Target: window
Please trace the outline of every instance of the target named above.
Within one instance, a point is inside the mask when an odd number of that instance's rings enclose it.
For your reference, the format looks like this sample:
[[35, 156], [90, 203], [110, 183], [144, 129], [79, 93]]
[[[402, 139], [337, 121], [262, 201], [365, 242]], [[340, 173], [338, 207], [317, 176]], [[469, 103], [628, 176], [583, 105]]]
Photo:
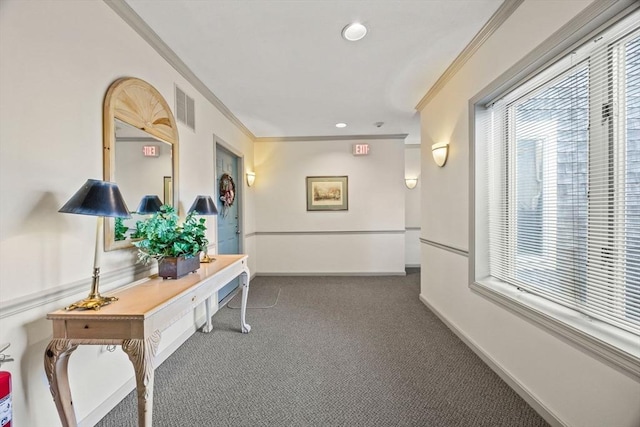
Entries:
[[636, 363], [640, 352], [640, 235], [640, 24], [635, 13], [532, 78], [519, 84], [476, 112], [477, 127], [482, 134], [476, 139], [476, 166], [483, 169], [476, 177], [476, 203], [486, 204], [479, 211], [488, 213], [486, 220], [476, 220], [476, 224], [484, 223], [487, 254], [486, 266], [482, 269], [486, 279], [545, 301], [536, 310], [545, 312], [545, 317], [555, 317], [553, 304], [580, 315], [574, 316], [585, 323], [600, 323], [610, 331], [621, 331], [634, 342]]

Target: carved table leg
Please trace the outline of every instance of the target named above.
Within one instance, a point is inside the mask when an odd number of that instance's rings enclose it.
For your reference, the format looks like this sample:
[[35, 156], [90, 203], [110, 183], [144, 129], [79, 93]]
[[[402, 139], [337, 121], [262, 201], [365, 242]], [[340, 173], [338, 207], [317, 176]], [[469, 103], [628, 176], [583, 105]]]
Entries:
[[72, 343], [66, 339], [52, 339], [45, 351], [44, 360], [45, 372], [49, 382], [50, 390], [60, 417], [62, 424], [64, 427], [77, 425], [68, 379], [67, 370], [69, 357], [73, 351], [77, 348], [77, 344]]
[[247, 302], [249, 289], [250, 275], [249, 269], [246, 266], [242, 274], [241, 272], [240, 278], [242, 289], [241, 315], [241, 325], [242, 333], [248, 333], [251, 329], [251, 325], [247, 324], [245, 319], [246, 313]]
[[151, 427], [152, 423], [153, 396], [154, 374], [154, 360], [161, 336], [160, 331], [156, 331], [146, 339], [132, 339], [123, 341], [122, 346], [123, 351], [127, 354], [134, 367], [136, 379], [136, 384], [138, 403], [138, 426]]

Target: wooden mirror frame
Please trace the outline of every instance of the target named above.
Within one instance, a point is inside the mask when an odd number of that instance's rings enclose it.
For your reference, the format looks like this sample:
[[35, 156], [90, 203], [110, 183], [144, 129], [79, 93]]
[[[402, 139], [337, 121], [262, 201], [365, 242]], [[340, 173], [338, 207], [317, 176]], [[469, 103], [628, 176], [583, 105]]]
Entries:
[[[105, 181], [115, 182], [115, 145], [116, 141], [115, 132], [115, 120], [118, 119], [141, 130], [162, 141], [172, 145], [172, 196], [173, 206], [177, 206], [179, 201], [178, 194], [179, 137], [175, 119], [167, 103], [161, 94], [152, 86], [146, 82], [137, 78], [126, 77], [117, 80], [110, 85], [105, 97], [103, 111], [103, 172]], [[125, 248], [132, 247], [131, 240], [115, 241], [113, 217], [104, 222], [104, 250], [108, 251]]]

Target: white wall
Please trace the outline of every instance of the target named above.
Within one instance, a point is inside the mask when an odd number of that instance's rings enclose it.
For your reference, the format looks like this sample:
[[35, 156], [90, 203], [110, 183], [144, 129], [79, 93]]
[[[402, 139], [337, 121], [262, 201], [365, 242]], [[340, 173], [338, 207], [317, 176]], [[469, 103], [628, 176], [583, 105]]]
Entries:
[[[332, 140], [257, 142], [255, 146], [256, 190], [257, 270], [258, 274], [328, 274], [404, 274], [405, 189], [404, 182], [404, 143], [399, 139], [357, 141]], [[348, 211], [306, 211], [306, 176], [348, 175], [349, 202]], [[363, 142], [370, 144], [370, 155], [357, 157], [352, 155], [352, 143]]]
[[[0, 171], [0, 342], [11, 342], [10, 351], [17, 361], [1, 366], [13, 374], [15, 426], [50, 426], [58, 417], [46, 383], [42, 362], [44, 349], [51, 335], [51, 326], [44, 314], [86, 296], [89, 291], [96, 219], [86, 216], [61, 214], [56, 211], [89, 178], [102, 178], [102, 106], [106, 90], [113, 81], [124, 76], [138, 77], [150, 83], [164, 96], [170, 106], [174, 106], [174, 85], [178, 84], [196, 103], [196, 133], [180, 124], [179, 205], [183, 214], [197, 194], [214, 194], [213, 134], [217, 135], [244, 155], [248, 167], [253, 167], [253, 142], [200, 94], [102, 1], [2, 1], [0, 17]], [[77, 349], [71, 359], [70, 374], [78, 420], [86, 419], [104, 401], [121, 387], [131, 387], [132, 369], [123, 352], [101, 353], [99, 347]], [[133, 279], [134, 250], [106, 252], [103, 257], [101, 288], [103, 292]], [[194, 316], [187, 316], [163, 334], [160, 352], [165, 354], [194, 331]], [[253, 191], [245, 191], [243, 196], [247, 205], [244, 229], [250, 235], [254, 230]], [[244, 246], [250, 257], [250, 268], [255, 269], [254, 238], [249, 238]], [[215, 219], [209, 219], [209, 239], [215, 243]]]
[[[562, 424], [570, 426], [637, 426], [640, 421], [640, 385], [638, 381], [608, 365], [586, 352], [473, 292], [468, 287], [468, 259], [455, 250], [468, 251], [469, 213], [469, 158], [468, 101], [485, 87], [588, 5], [588, 1], [544, 1], [526, 0], [504, 24], [499, 28], [421, 112], [422, 132], [422, 237], [426, 240], [454, 248], [451, 252], [430, 244], [422, 244], [421, 298], [438, 313], [464, 338], [536, 402]], [[449, 158], [445, 168], [438, 168], [431, 159], [430, 145], [441, 140], [451, 143]]]
[[421, 165], [421, 146], [418, 144], [409, 144], [405, 146], [405, 178], [418, 178], [418, 185], [413, 189], [409, 189], [405, 187], [405, 225], [406, 229], [405, 240], [405, 263], [407, 267], [420, 267], [420, 243], [421, 203], [420, 195], [421, 191], [421, 179], [420, 175]]

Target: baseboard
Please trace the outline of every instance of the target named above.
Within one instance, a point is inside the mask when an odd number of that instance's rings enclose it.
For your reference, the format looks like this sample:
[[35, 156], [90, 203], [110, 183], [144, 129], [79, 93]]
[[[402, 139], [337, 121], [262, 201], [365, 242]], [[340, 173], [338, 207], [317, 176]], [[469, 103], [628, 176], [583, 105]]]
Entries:
[[477, 355], [511, 388], [522, 398], [542, 417], [553, 427], [567, 427], [568, 425], [555, 416], [547, 406], [538, 399], [522, 384], [507, 371], [475, 342], [464, 334], [458, 327], [447, 319], [436, 309], [420, 294], [419, 298], [427, 307], [431, 311]]
[[[90, 427], [95, 425], [120, 403], [128, 394], [135, 390], [136, 386], [135, 377], [132, 375], [119, 389], [110, 396], [78, 423], [79, 427]], [[196, 326], [194, 325], [186, 330], [169, 344], [162, 352], [157, 355], [155, 360], [156, 364], [156, 369], [188, 339], [196, 332]], [[137, 420], [137, 413], [135, 417]]]
[[260, 272], [256, 274], [257, 277], [262, 276], [341, 276], [345, 277], [354, 276], [405, 276], [406, 272], [404, 271], [382, 272], [314, 272]]

